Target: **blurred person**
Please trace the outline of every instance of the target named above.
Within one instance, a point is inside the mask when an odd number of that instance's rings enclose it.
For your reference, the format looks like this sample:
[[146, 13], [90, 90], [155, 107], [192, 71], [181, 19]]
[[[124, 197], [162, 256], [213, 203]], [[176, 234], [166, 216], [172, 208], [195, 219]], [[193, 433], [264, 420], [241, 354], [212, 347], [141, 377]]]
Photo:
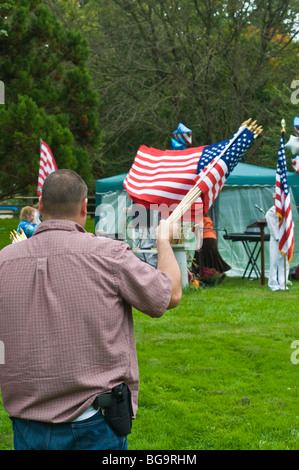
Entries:
[[24, 207], [23, 207], [20, 213], [20, 221], [17, 228], [17, 232], [21, 234], [21, 229], [23, 230], [27, 238], [29, 238], [32, 236], [36, 229], [38, 224], [35, 216], [35, 212], [36, 212], [34, 208], [30, 206], [26, 206]]
[[157, 269], [141, 261], [131, 252], [127, 243], [93, 235], [84, 230], [87, 214], [87, 187], [79, 175], [69, 170], [57, 170], [46, 177], [39, 202], [39, 211], [44, 219], [30, 239], [5, 247], [0, 253], [0, 337], [5, 346], [5, 364], [0, 364], [0, 382], [3, 404], [12, 421], [14, 436], [14, 449], [19, 450], [35, 449], [40, 450], [127, 450], [127, 436], [131, 431], [131, 420], [136, 418], [139, 383], [139, 377], [132, 311], [132, 307], [152, 317], [161, 317], [166, 310], [177, 306], [181, 298], [181, 273], [170, 243], [174, 227], [162, 220], [157, 229], [157, 242], [158, 260]]
[[275, 204], [275, 194], [273, 194], [274, 204], [267, 212], [265, 216], [269, 230], [270, 234], [269, 251], [269, 269], [268, 286], [272, 291], [283, 290], [288, 290], [288, 287], [286, 285], [289, 275], [289, 264], [287, 260], [285, 264], [285, 258], [283, 254], [279, 250], [279, 217], [276, 213]]
[[38, 203], [34, 205], [35, 213], [35, 217], [34, 215], [37, 225], [39, 225], [41, 223], [39, 211], [38, 213]]
[[218, 250], [218, 246], [217, 237], [216, 233], [214, 229], [212, 220], [207, 214], [203, 218], [202, 242], [202, 246], [196, 250], [194, 256], [193, 265], [199, 274], [204, 268], [213, 268], [222, 275], [219, 279], [219, 282], [222, 282], [226, 275], [225, 272], [231, 269], [231, 266], [226, 263], [221, 256]]

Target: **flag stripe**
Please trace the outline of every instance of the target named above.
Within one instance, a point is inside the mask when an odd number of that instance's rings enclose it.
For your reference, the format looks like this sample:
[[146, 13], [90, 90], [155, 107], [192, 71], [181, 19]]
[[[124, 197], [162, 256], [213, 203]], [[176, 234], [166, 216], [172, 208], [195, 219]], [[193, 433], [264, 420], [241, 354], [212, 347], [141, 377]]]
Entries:
[[198, 161], [196, 164], [187, 164], [186, 166], [182, 165], [177, 166], [171, 165], [167, 165], [161, 164], [158, 171], [155, 165], [150, 166], [148, 165], [143, 165], [138, 162], [136, 162], [132, 168], [131, 172], [133, 172], [138, 175], [139, 174], [143, 176], [146, 172], [147, 178], [151, 178], [156, 175], [167, 174], [173, 175], [171, 174], [180, 175], [184, 170], [184, 173], [194, 175], [192, 176], [196, 175], [197, 165]]
[[181, 134], [174, 134], [174, 138], [179, 142], [185, 144], [191, 145], [192, 141], [192, 134], [190, 133], [183, 133]]
[[38, 177], [38, 181], [37, 194], [40, 196], [42, 193], [42, 189], [44, 182], [44, 181], [49, 174], [57, 170], [57, 166], [51, 150], [49, 146], [43, 141], [41, 142], [40, 159], [40, 164]]
[[[177, 201], [181, 201], [188, 191], [180, 188], [172, 188], [168, 186], [165, 189], [165, 186], [156, 186], [152, 188], [143, 186], [141, 189], [137, 189], [129, 184], [127, 184], [126, 189], [135, 195], [138, 199], [143, 200], [149, 202], [155, 203], [157, 199], [162, 197], [166, 198], [171, 199], [171, 204]], [[143, 196], [140, 199], [139, 196]], [[191, 189], [191, 185], [189, 189]]]
[[159, 191], [165, 189], [167, 182], [167, 189], [173, 192], [176, 190], [181, 194], [186, 193], [194, 184], [186, 183], [182, 181], [179, 186], [176, 180], [170, 179], [162, 179], [154, 181], [144, 182], [143, 181], [142, 188], [140, 188], [140, 181], [134, 179], [131, 175], [128, 180], [130, 187], [135, 189], [137, 194], [140, 190], [139, 194], [144, 191], [151, 188], [155, 188]]

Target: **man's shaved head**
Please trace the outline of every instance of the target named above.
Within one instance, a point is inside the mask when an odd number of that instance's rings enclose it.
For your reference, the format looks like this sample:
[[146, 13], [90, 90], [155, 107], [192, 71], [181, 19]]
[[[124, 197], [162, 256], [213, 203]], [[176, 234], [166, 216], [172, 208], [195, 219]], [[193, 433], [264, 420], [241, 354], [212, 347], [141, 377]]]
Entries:
[[87, 196], [87, 186], [80, 176], [71, 170], [65, 169], [52, 172], [45, 180], [42, 189], [43, 213], [45, 217], [58, 218], [60, 219], [73, 217], [77, 215], [82, 202]]

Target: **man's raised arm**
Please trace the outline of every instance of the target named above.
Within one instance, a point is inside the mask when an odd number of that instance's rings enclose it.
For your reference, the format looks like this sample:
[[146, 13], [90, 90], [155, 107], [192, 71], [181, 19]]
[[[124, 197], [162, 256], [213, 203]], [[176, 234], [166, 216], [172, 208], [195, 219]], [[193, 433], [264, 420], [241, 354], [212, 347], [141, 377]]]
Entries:
[[181, 272], [173, 251], [171, 245], [171, 241], [174, 235], [174, 231], [178, 229], [177, 224], [170, 224], [165, 220], [161, 220], [159, 225], [156, 230], [157, 239], [156, 242], [158, 257], [157, 265], [157, 269], [167, 274], [171, 277], [172, 281], [172, 293], [168, 309], [176, 307], [179, 303], [181, 299], [182, 295], [181, 276]]

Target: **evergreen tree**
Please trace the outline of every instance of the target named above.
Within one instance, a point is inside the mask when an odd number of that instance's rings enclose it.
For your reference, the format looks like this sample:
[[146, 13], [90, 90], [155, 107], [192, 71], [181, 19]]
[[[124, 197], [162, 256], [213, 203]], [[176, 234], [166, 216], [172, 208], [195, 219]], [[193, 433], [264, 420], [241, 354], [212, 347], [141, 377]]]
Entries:
[[86, 64], [89, 51], [87, 40], [83, 38], [80, 32], [66, 29], [40, 0], [15, 0], [0, 24], [7, 32], [7, 36], [0, 36], [0, 78], [5, 84], [5, 105], [0, 106], [0, 194], [2, 198], [19, 193], [36, 192], [39, 163], [40, 139], [45, 140], [52, 149], [58, 168], [68, 168], [78, 172], [92, 189], [99, 160], [97, 155], [101, 142], [101, 135], [98, 124], [99, 97], [93, 86]]

